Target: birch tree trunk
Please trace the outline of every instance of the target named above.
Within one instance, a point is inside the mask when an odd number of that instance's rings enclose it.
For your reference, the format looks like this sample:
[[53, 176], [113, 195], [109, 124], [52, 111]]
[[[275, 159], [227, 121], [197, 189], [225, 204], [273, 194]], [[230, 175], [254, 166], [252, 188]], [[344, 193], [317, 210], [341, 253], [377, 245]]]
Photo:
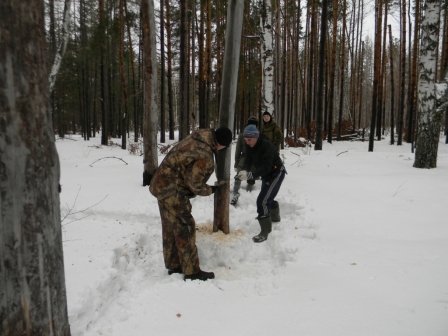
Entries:
[[63, 56], [65, 53], [69, 37], [69, 29], [68, 29], [70, 21], [70, 14], [71, 0], [65, 0], [64, 9], [64, 14], [62, 26], [61, 39], [55, 58], [50, 74], [49, 78], [50, 88], [50, 93], [53, 92], [56, 80], [62, 61]]
[[58, 154], [56, 150], [50, 112], [48, 77], [45, 52], [44, 14], [43, 1], [1, 0], [0, 6], [0, 205], [0, 335], [5, 336], [28, 335], [71, 335], [68, 320], [62, 242], [59, 192], [60, 168]]
[[418, 91], [418, 119], [417, 142], [415, 156], [414, 167], [419, 168], [435, 168], [437, 165], [437, 155], [439, 139], [440, 123], [443, 115], [443, 111], [437, 108], [437, 100], [435, 78], [434, 76], [436, 63], [436, 48], [439, 35], [439, 25], [441, 0], [427, 0], [424, 8], [425, 12], [422, 24], [422, 34], [420, 51], [419, 70], [420, 68]]
[[153, 0], [141, 0], [141, 7], [142, 26], [143, 40], [144, 77], [144, 102], [143, 106], [144, 122], [143, 136], [144, 142], [144, 161], [143, 186], [149, 185], [153, 175], [158, 165], [157, 148], [157, 132], [158, 128], [157, 101], [157, 69], [155, 29], [154, 4]]
[[262, 33], [261, 48], [262, 85], [262, 113], [268, 112], [272, 115], [274, 111], [274, 69], [273, 46], [273, 37], [272, 32], [273, 28], [272, 19], [272, 9], [271, 0], [262, 0], [260, 4], [261, 9], [260, 28]]

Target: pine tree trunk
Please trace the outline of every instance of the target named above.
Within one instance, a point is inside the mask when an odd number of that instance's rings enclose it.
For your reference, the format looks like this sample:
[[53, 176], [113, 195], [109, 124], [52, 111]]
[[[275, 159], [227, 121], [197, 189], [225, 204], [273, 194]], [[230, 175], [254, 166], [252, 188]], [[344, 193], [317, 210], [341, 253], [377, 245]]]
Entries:
[[160, 94], [160, 142], [165, 144], [165, 41], [164, 6], [163, 0], [160, 0], [160, 55], [161, 71]]
[[[100, 74], [101, 96], [100, 100], [101, 116], [101, 125], [102, 131], [101, 140], [101, 144], [107, 146], [108, 144], [108, 135], [109, 131], [108, 124], [108, 117], [107, 112], [105, 106], [106, 97], [105, 92], [106, 83], [105, 78], [104, 51], [104, 43], [101, 43], [99, 47], [100, 49]], [[103, 41], [105, 38], [105, 34], [104, 11], [104, 0], [99, 0], [99, 33]]]
[[375, 0], [375, 18], [376, 22], [375, 33], [374, 60], [374, 76], [372, 98], [372, 106], [371, 119], [369, 141], [369, 146], [368, 151], [372, 153], [374, 146], [374, 140], [376, 119], [378, 110], [378, 101], [379, 77], [381, 58], [381, 50], [382, 12], [382, 0]]
[[420, 22], [420, 0], [416, 0], [414, 28], [414, 39], [413, 52], [411, 72], [411, 78], [409, 86], [408, 101], [408, 115], [407, 119], [408, 125], [407, 139], [405, 140], [409, 143], [412, 143], [414, 139], [414, 130], [415, 126], [414, 119], [416, 107], [417, 91], [417, 75], [418, 49]]
[[343, 114], [344, 98], [345, 73], [345, 47], [346, 25], [346, 15], [347, 9], [346, 0], [343, 0], [343, 19], [342, 38], [341, 47], [340, 74], [341, 80], [340, 78], [340, 83], [339, 94], [340, 92], [339, 106], [338, 125], [337, 140], [340, 141], [342, 140], [341, 135]]
[[324, 73], [326, 49], [327, 25], [327, 18], [328, 0], [322, 0], [322, 9], [321, 28], [320, 45], [319, 56], [318, 79], [317, 83], [318, 87], [317, 100], [317, 116], [316, 129], [315, 150], [322, 150], [322, 137], [323, 121], [322, 121], [324, 94]]
[[172, 61], [171, 38], [171, 24], [170, 7], [169, 0], [165, 0], [166, 12], [166, 19], [167, 41], [167, 52], [168, 72], [167, 76], [168, 88], [168, 103], [169, 125], [169, 139], [174, 141], [174, 118], [173, 99], [172, 76]]
[[[179, 106], [183, 107], [187, 106], [188, 102], [188, 71], [187, 48], [188, 39], [187, 32], [187, 20], [186, 16], [187, 12], [186, 4], [186, 0], [180, 0], [180, 58], [179, 62], [180, 64], [179, 78], [180, 80], [180, 99]], [[189, 115], [181, 109], [179, 113], [180, 118], [179, 125], [179, 140], [181, 140], [189, 134], [188, 126], [189, 124]]]
[[143, 186], [149, 185], [153, 175], [158, 165], [157, 146], [158, 113], [157, 108], [157, 69], [155, 28], [154, 5], [153, 0], [141, 0], [141, 11], [143, 38], [144, 79], [144, 88], [145, 90], [143, 114], [144, 112], [144, 129], [143, 133], [144, 145], [144, 161]]
[[391, 93], [391, 98], [390, 119], [391, 117], [390, 128], [391, 132], [390, 137], [390, 144], [393, 145], [395, 140], [394, 137], [394, 129], [395, 125], [394, 114], [394, 101], [395, 95], [394, 97], [395, 91], [394, 77], [393, 56], [393, 49], [392, 30], [391, 25], [388, 25], [389, 33], [389, 39], [390, 65], [390, 71]]
[[399, 85], [400, 92], [398, 116], [397, 131], [397, 145], [402, 145], [403, 134], [404, 112], [405, 104], [404, 106], [405, 96], [405, 89], [406, 67], [406, 0], [401, 0], [402, 4], [401, 9], [401, 37], [400, 44], [401, 48], [400, 55], [400, 87]]
[[[329, 102], [328, 125], [328, 135], [327, 139], [328, 143], [332, 143], [333, 131], [333, 126], [334, 100], [335, 82], [336, 60], [337, 38], [337, 15], [333, 14], [333, 32], [332, 51], [330, 73], [330, 82]], [[334, 13], [338, 13], [338, 6], [339, 0], [334, 0], [333, 9]]]
[[124, 112], [121, 121], [121, 128], [122, 144], [121, 148], [125, 150], [127, 145], [127, 123], [128, 113], [127, 92], [126, 79], [124, 71], [123, 52], [124, 31], [123, 14], [123, 0], [119, 0], [119, 62], [121, 81], [121, 85], [123, 101]]
[[51, 121], [47, 64], [45, 49], [44, 10], [42, 1], [31, 1], [24, 4], [23, 0], [1, 0], [0, 5], [0, 107], [2, 118], [0, 128], [0, 252], [0, 335], [5, 336], [28, 335], [55, 335], [70, 336], [70, 330], [67, 312], [67, 303], [65, 283], [59, 196], [60, 164], [54, 140], [54, 133]]

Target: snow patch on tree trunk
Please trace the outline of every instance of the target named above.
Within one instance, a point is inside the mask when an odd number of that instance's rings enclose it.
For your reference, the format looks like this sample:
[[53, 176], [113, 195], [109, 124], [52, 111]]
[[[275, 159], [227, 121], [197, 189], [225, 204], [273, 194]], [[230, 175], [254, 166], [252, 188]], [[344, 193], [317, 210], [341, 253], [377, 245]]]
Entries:
[[431, 0], [426, 2], [424, 7], [425, 13], [422, 24], [422, 31], [419, 66], [420, 72], [419, 76], [418, 93], [418, 121], [417, 140], [414, 167], [419, 168], [435, 168], [437, 163], [437, 155], [440, 127], [440, 123], [443, 113], [439, 105], [444, 105], [442, 97], [446, 95], [446, 85], [435, 84], [436, 52], [438, 43], [440, 12], [440, 1], [435, 1]]

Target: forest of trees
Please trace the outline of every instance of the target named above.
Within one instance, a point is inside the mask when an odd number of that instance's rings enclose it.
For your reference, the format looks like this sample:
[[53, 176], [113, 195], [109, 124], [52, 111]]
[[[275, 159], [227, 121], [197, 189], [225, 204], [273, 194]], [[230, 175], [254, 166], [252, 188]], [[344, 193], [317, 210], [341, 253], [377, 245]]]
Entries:
[[[419, 51], [422, 31], [421, 24], [425, 0], [375, 1], [353, 0], [245, 0], [234, 128], [235, 134], [242, 130], [248, 117], [254, 115], [261, 119], [263, 104], [261, 91], [263, 67], [261, 45], [265, 39], [265, 27], [270, 28], [272, 36], [274, 117], [285, 132], [285, 143], [290, 146], [301, 146], [300, 138], [315, 141], [317, 131], [320, 139], [343, 140], [354, 134], [363, 139], [388, 141], [392, 144], [415, 143], [418, 93]], [[54, 129], [60, 137], [73, 133], [82, 133], [86, 140], [101, 134], [109, 140], [125, 136], [131, 143], [141, 140], [143, 123], [144, 61], [140, 0], [46, 0], [47, 55], [50, 70], [63, 39], [64, 5], [70, 7], [67, 46], [51, 97]], [[183, 137], [196, 128], [217, 127], [225, 41], [227, 0], [155, 0], [158, 77], [157, 92], [158, 98], [160, 142], [165, 142], [165, 135], [174, 140], [175, 129]], [[447, 6], [440, 0], [441, 7], [436, 53], [435, 80], [442, 81], [448, 67], [448, 39]], [[266, 24], [266, 4], [270, 5], [272, 14]], [[447, 130], [446, 111], [440, 125]]]

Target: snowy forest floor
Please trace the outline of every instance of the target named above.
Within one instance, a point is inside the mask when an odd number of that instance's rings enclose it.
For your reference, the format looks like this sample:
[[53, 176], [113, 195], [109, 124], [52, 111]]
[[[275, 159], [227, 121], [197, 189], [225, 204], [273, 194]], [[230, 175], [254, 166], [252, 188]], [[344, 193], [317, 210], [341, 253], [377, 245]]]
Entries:
[[[79, 135], [56, 141], [61, 163], [61, 207], [69, 316], [72, 335], [242, 335], [265, 335], [424, 336], [446, 336], [448, 332], [448, 198], [448, 145], [441, 139], [439, 146], [438, 168], [429, 170], [412, 168], [414, 157], [409, 144], [390, 146], [388, 140], [376, 141], [373, 154], [367, 151], [368, 142], [324, 142], [322, 151], [305, 152], [299, 148], [285, 148], [281, 153], [288, 173], [277, 198], [280, 204], [282, 221], [274, 225], [268, 241], [256, 245], [250, 239], [259, 232], [255, 203], [260, 187], [259, 181], [251, 193], [245, 191], [243, 182], [239, 206], [230, 208], [230, 234], [212, 233], [213, 211], [213, 196], [192, 198], [193, 212], [197, 225], [197, 242], [202, 270], [215, 272], [216, 279], [207, 282], [183, 281], [182, 274], [168, 275], [163, 264], [160, 216], [156, 200], [142, 184], [143, 159], [115, 146], [101, 147], [99, 136], [85, 142]], [[209, 185], [217, 179], [212, 175]]]

